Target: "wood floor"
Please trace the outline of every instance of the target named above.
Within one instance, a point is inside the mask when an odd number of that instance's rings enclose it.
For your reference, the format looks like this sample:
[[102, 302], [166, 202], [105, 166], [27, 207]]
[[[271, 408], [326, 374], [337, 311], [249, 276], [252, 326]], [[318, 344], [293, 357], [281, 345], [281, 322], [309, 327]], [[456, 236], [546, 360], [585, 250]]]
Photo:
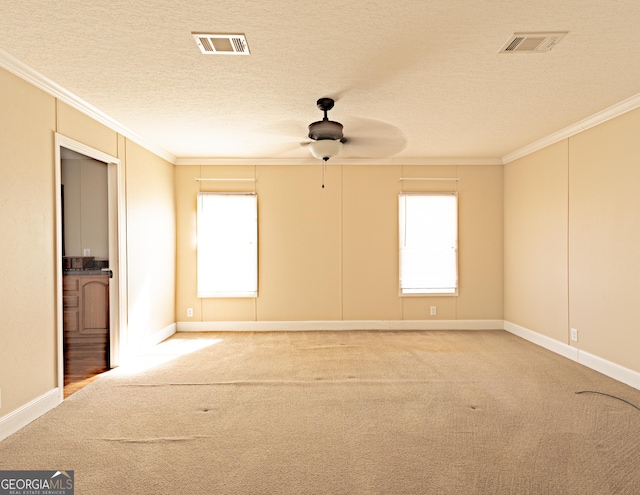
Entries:
[[68, 383], [65, 377], [64, 394], [64, 398], [66, 398], [84, 387], [96, 379], [101, 375], [97, 374], [92, 376], [82, 378], [80, 377], [72, 379], [70, 377]]
[[89, 353], [81, 355], [65, 352], [64, 399], [95, 380], [100, 374], [108, 370], [108, 361], [102, 357], [98, 359]]

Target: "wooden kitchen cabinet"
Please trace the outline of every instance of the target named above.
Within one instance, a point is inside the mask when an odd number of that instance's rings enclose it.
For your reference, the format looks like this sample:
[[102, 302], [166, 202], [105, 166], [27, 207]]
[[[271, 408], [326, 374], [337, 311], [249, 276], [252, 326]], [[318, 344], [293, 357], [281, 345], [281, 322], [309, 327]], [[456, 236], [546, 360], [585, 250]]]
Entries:
[[76, 274], [65, 274], [63, 278], [63, 311], [65, 384], [72, 375], [75, 379], [100, 373], [109, 369], [109, 275], [96, 271], [80, 272]]

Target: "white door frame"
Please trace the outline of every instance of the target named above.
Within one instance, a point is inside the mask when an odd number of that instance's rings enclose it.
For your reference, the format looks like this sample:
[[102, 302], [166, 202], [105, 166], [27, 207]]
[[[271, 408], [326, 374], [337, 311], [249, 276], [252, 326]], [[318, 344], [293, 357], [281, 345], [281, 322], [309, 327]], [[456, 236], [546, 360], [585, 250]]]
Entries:
[[56, 231], [56, 294], [58, 370], [58, 386], [61, 402], [64, 396], [63, 304], [62, 227], [61, 182], [61, 146], [107, 164], [108, 169], [108, 215], [109, 237], [109, 267], [114, 274], [109, 286], [109, 316], [110, 366], [114, 367], [120, 365], [126, 353], [127, 333], [127, 295], [126, 230], [124, 175], [121, 160], [55, 132]]

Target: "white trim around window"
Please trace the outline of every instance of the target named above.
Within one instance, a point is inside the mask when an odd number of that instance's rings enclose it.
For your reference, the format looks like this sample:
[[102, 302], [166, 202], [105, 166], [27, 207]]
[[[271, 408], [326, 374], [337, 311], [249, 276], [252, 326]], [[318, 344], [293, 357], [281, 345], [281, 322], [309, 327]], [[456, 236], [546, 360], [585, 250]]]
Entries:
[[434, 192], [432, 193], [400, 193], [399, 198], [399, 288], [401, 296], [458, 295], [458, 217], [457, 192]]
[[253, 193], [220, 193], [202, 192], [198, 194], [197, 215], [197, 294], [199, 298], [243, 297], [257, 297], [258, 289], [258, 222], [257, 195]]

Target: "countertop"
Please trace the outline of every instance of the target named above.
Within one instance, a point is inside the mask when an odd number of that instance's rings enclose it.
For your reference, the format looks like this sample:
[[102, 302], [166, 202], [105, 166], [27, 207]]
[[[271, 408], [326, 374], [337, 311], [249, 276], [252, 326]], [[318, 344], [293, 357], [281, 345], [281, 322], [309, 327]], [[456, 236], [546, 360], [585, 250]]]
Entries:
[[73, 275], [76, 276], [97, 276], [101, 275], [108, 276], [110, 272], [106, 271], [103, 271], [99, 269], [93, 269], [83, 270], [78, 269], [74, 270], [63, 270], [63, 276]]

